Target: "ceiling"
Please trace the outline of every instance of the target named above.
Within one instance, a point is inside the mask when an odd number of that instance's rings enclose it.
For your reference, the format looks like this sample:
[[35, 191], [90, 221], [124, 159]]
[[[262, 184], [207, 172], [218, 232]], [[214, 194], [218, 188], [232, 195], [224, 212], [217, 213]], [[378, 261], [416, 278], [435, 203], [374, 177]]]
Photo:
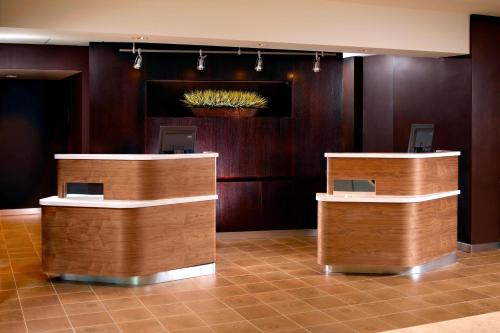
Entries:
[[72, 3], [62, 0], [39, 1], [35, 0], [0, 0], [0, 43], [14, 43], [85, 46], [92, 42], [128, 42], [137, 41], [145, 43], [180, 44], [320, 51], [442, 57], [469, 53], [469, 14], [500, 15], [500, 0], [272, 0], [254, 0], [250, 2], [235, 2], [231, 0], [216, 0], [209, 2], [197, 0], [171, 0], [163, 2], [156, 0], [88, 0], [84, 2]]
[[0, 80], [61, 80], [70, 77], [81, 72], [76, 71], [68, 70], [48, 70], [26, 69], [0, 69]]
[[392, 7], [409, 8], [423, 10], [443, 11], [464, 13], [471, 14], [477, 14], [493, 16], [500, 16], [500, 0], [332, 0], [332, 1], [382, 6]]

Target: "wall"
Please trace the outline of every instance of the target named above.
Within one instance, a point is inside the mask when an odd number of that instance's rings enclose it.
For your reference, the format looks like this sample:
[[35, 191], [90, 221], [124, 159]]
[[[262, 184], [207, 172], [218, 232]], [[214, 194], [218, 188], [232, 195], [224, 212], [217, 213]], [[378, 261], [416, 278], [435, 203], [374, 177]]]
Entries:
[[459, 199], [459, 228], [458, 237], [461, 242], [470, 242], [471, 221], [470, 217], [471, 141], [471, 61], [469, 57], [437, 59], [382, 56], [364, 57], [363, 64], [364, 73], [363, 82], [363, 145], [364, 151], [396, 151], [403, 152], [407, 150], [411, 124], [416, 123], [434, 123], [435, 131], [433, 145], [435, 149], [461, 151], [459, 170], [460, 174], [459, 185], [461, 192]]
[[500, 18], [496, 17], [479, 16], [473, 15], [471, 19], [471, 48], [472, 70], [472, 203], [472, 217], [471, 242], [475, 244], [482, 243], [496, 242], [500, 241], [500, 136], [499, 132], [500, 122]]
[[80, 153], [88, 149], [88, 89], [88, 48], [82, 47], [24, 45], [12, 45], [0, 44], [0, 69], [52, 70], [80, 72], [63, 80], [57, 81], [35, 81], [11, 79], [0, 81], [0, 154], [2, 158], [0, 165], [0, 209], [24, 208], [37, 207], [39, 198], [56, 194], [56, 166], [52, 155], [65, 152]]
[[[91, 123], [90, 150], [95, 153], [157, 153], [159, 125], [198, 125], [198, 151], [219, 151], [218, 170], [218, 199], [217, 225], [219, 231], [316, 228], [316, 208], [315, 193], [325, 190], [325, 167], [324, 151], [339, 151], [342, 145], [341, 122], [341, 60], [339, 56], [322, 59], [322, 69], [320, 73], [312, 73], [312, 57], [292, 57], [264, 56], [264, 71], [254, 72], [255, 56], [241, 56], [209, 55], [206, 61], [206, 69], [202, 71], [195, 70], [197, 56], [157, 54], [144, 54], [143, 70], [132, 70], [133, 54], [117, 52], [119, 48], [130, 46], [110, 43], [92, 43], [89, 48], [91, 69], [90, 82]], [[287, 115], [236, 120], [184, 117], [173, 117], [168, 114], [148, 114], [146, 102], [147, 82], [152, 80], [291, 81], [291, 114]]]
[[151, 42], [227, 46], [256, 47], [262, 42], [269, 48], [320, 50], [331, 50], [347, 52], [355, 52], [360, 49], [368, 49], [368, 53], [441, 56], [469, 53], [469, 14], [465, 11], [426, 10], [422, 8], [409, 8], [326, 0], [282, 0], [268, 1], [264, 0], [244, 1], [220, 0], [207, 2], [198, 0], [172, 0], [168, 1], [146, 0], [141, 1], [127, 0], [92, 0], [82, 1], [52, 0], [48, 1], [30, 0], [0, 0], [0, 27], [42, 29], [45, 38], [102, 41], [130, 41], [132, 36], [146, 35]]
[[70, 79], [71, 83], [74, 87], [73, 91], [74, 95], [75, 103], [71, 116], [68, 152], [84, 152], [88, 151], [88, 128], [89, 100], [88, 88], [89, 66], [89, 56], [87, 47], [63, 46], [26, 45], [20, 44], [0, 44], [0, 69], [7, 69], [53, 70], [68, 70], [81, 72]]
[[53, 154], [67, 151], [68, 137], [68, 115], [71, 104], [71, 85], [64, 81], [0, 80], [0, 155], [2, 159], [0, 166], [0, 209], [7, 208], [26, 208], [38, 206], [38, 199], [53, 195], [57, 192], [57, 179], [56, 163], [53, 158]]

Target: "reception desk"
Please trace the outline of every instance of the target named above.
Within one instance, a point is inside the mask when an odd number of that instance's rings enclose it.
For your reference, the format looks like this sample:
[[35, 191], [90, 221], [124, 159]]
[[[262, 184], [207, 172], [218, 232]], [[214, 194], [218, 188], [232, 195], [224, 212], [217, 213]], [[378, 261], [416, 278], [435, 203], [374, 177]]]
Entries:
[[[108, 155], [100, 154], [56, 155], [58, 166], [58, 196], [41, 199], [42, 213], [42, 264], [44, 272], [69, 280], [139, 285], [174, 280], [213, 273], [215, 269], [215, 220], [216, 184], [216, 153], [159, 155]], [[101, 189], [102, 193], [94, 194], [72, 194], [70, 190], [76, 186]]]
[[[400, 274], [417, 273], [456, 262], [457, 229], [458, 163], [459, 152], [437, 152], [430, 153], [327, 153], [327, 193], [317, 193], [318, 209], [318, 263], [325, 266], [326, 272], [379, 273], [393, 273]], [[349, 184], [358, 184], [362, 192], [358, 192], [355, 185], [349, 188]]]

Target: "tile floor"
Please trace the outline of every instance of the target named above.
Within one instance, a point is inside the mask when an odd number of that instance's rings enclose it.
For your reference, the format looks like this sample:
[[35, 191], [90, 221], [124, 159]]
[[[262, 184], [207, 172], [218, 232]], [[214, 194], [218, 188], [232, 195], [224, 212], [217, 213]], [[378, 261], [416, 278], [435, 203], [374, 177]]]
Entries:
[[315, 237], [307, 237], [237, 240], [222, 239], [217, 242], [218, 259], [216, 275], [136, 288], [81, 284], [49, 280], [40, 270], [40, 216], [0, 217], [0, 332], [108, 332], [177, 332], [192, 333], [213, 332], [217, 333], [280, 332], [296, 333], [303, 332], [376, 332], [481, 314], [500, 310], [500, 251], [471, 254], [459, 253], [459, 263], [445, 269], [413, 277], [353, 275], [323, 275], [316, 261]]

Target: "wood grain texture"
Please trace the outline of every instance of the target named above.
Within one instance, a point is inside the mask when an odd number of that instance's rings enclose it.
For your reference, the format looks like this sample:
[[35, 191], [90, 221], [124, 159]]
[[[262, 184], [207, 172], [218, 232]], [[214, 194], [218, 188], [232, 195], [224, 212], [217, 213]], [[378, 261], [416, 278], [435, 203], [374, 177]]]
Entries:
[[394, 204], [382, 203], [350, 203], [318, 202], [318, 263], [322, 265], [349, 265], [410, 267], [421, 264], [451, 253], [456, 250], [457, 234], [457, 197], [452, 197], [417, 203]]
[[469, 244], [478, 244], [500, 241], [500, 133], [498, 129], [500, 125], [500, 118], [499, 114], [500, 106], [500, 17], [471, 15], [471, 47], [472, 73], [472, 107], [471, 190], [471, 235]]
[[65, 197], [65, 183], [104, 183], [104, 199], [113, 200], [148, 200], [216, 194], [216, 181], [215, 168], [216, 158], [201, 158], [199, 159], [185, 159], [140, 161], [100, 160], [58, 160], [58, 197]]
[[437, 158], [394, 159], [374, 158], [327, 158], [327, 193], [332, 194], [334, 190], [333, 185], [333, 179], [342, 180], [360, 179], [363, 180], [375, 180], [376, 184], [376, 195], [419, 195], [458, 190], [458, 157], [439, 157]]
[[[471, 111], [471, 97], [476, 91], [480, 94], [486, 91], [480, 79], [475, 81], [480, 87], [473, 90], [472, 77], [481, 72], [471, 68], [474, 56], [464, 56], [435, 59], [419, 57], [376, 56], [363, 58], [363, 104], [365, 125], [363, 129], [364, 135], [364, 151], [391, 151], [406, 152], [412, 123], [421, 124], [432, 123], [435, 127], [433, 142], [434, 149], [442, 149], [460, 151], [459, 168], [459, 186], [461, 193], [459, 200], [458, 237], [460, 241], [470, 243], [471, 215], [471, 189], [471, 176], [473, 169], [484, 175], [476, 163], [472, 170], [471, 151], [472, 123], [478, 123]], [[479, 61], [486, 66], [483, 73], [491, 73], [493, 82], [495, 77], [493, 68], [499, 55], [492, 51], [499, 44], [492, 42], [490, 36], [498, 36], [487, 29], [478, 29], [477, 40], [474, 34], [474, 20], [471, 20], [471, 53], [474, 53], [475, 41], [481, 42], [489, 50], [483, 54], [492, 59], [488, 62]], [[474, 152], [487, 156], [486, 165], [493, 169], [496, 164], [488, 159], [498, 155], [488, 151], [483, 143]], [[476, 197], [480, 203], [486, 203], [493, 193], [486, 194], [482, 183]], [[478, 128], [477, 135], [494, 136], [495, 130], [483, 130]], [[490, 204], [479, 209], [480, 214], [492, 209]], [[481, 226], [485, 220], [484, 215], [473, 221]], [[490, 122], [490, 117], [483, 118], [494, 127], [498, 127]], [[480, 111], [488, 110], [481, 106]], [[479, 100], [486, 101], [483, 96]], [[478, 179], [486, 179], [483, 175]], [[487, 96], [496, 96], [494, 93]]]
[[205, 201], [203, 202], [189, 203], [134, 209], [110, 209], [59, 207], [42, 206], [42, 263], [44, 271], [55, 274], [65, 273], [104, 276], [125, 277], [150, 274], [180, 268], [215, 262], [215, 201]]

